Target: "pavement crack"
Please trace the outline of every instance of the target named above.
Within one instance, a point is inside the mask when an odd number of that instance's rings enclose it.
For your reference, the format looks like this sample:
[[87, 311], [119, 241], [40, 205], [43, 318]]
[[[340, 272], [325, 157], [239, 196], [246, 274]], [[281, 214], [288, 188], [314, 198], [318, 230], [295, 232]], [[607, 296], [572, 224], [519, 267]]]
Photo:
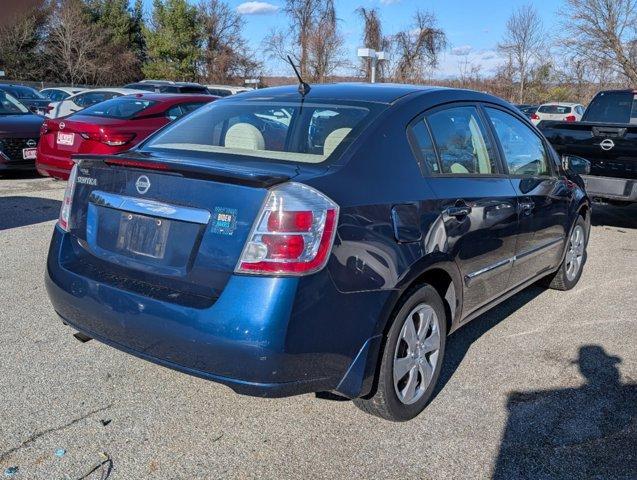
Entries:
[[109, 405], [90, 411], [85, 414], [75, 418], [65, 424], [56, 427], [52, 427], [48, 429], [33, 433], [32, 435], [17, 446], [0, 453], [0, 463], [17, 451], [30, 445], [43, 436], [66, 429], [82, 421], [91, 416], [109, 409], [113, 406], [113, 402]]

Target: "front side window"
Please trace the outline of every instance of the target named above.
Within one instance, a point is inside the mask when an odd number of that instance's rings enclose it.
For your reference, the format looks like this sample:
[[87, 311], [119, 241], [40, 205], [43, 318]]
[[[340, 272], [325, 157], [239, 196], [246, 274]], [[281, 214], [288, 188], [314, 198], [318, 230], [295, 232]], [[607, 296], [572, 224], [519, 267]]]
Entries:
[[497, 174], [497, 169], [494, 151], [480, 119], [477, 109], [472, 106], [463, 106], [450, 108], [430, 114], [426, 117], [438, 152], [440, 164], [440, 172], [444, 174]]
[[505, 159], [510, 175], [542, 176], [551, 174], [548, 164], [548, 156], [542, 140], [525, 124], [513, 116], [498, 109], [486, 108], [487, 113], [493, 125], [504, 154]]
[[301, 163], [320, 163], [326, 160], [341, 144], [345, 145], [361, 131], [381, 107], [375, 104], [353, 105], [340, 105], [300, 102], [273, 103], [267, 102], [224, 102], [210, 104], [175, 122], [173, 126], [152, 137], [141, 149], [150, 151], [165, 150], [199, 153], [217, 153], [235, 156], [245, 156]]

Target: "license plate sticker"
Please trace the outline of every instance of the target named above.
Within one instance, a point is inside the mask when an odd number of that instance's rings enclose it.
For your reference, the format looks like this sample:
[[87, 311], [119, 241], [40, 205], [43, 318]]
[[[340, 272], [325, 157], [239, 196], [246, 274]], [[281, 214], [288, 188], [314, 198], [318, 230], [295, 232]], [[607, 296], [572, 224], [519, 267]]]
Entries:
[[135, 214], [127, 212], [122, 212], [120, 220], [119, 230], [117, 242], [117, 248], [121, 251], [129, 252], [134, 254], [157, 259], [163, 259], [165, 254], [167, 239], [170, 227], [170, 221], [165, 219], [158, 218]]
[[57, 135], [57, 144], [59, 145], [63, 145], [72, 146], [74, 142], [75, 133], [70, 133], [58, 132]]
[[37, 148], [24, 148], [22, 151], [23, 159], [28, 160], [36, 159]]

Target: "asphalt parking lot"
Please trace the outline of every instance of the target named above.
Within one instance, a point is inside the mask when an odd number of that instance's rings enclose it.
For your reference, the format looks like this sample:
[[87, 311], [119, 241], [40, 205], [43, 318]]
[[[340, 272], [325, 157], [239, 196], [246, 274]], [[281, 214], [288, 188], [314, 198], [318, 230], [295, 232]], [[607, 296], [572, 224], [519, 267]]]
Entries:
[[[568, 293], [531, 287], [452, 335], [438, 393], [426, 411], [410, 423], [394, 424], [364, 414], [348, 402], [321, 400], [312, 395], [270, 400], [238, 396], [228, 388], [163, 368], [119, 352], [94, 341], [80, 344], [57, 318], [49, 304], [42, 281], [49, 238], [60, 207], [64, 183], [33, 177], [0, 177], [0, 471], [17, 466], [13, 479], [99, 479], [110, 468], [108, 479], [319, 478], [452, 478], [541, 479], [556, 478], [637, 479], [637, 208], [595, 207], [588, 259], [580, 285]], [[111, 460], [92, 474], [85, 475], [102, 461], [104, 451]]]

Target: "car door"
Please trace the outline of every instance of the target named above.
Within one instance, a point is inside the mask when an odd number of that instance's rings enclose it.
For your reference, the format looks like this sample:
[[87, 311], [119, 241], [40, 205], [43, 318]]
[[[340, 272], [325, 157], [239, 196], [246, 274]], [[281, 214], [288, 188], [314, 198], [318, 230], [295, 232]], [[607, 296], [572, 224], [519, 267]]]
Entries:
[[426, 112], [424, 116], [412, 123], [410, 133], [419, 151], [429, 183], [437, 198], [437, 207], [445, 232], [447, 249], [453, 255], [464, 280], [463, 309], [464, 316], [496, 298], [509, 288], [509, 278], [517, 234], [517, 195], [507, 176], [503, 174], [494, 140], [477, 105], [473, 104], [454, 104]]
[[558, 174], [552, 152], [539, 134], [521, 119], [509, 112], [495, 106], [486, 106], [485, 111], [493, 128], [505, 166], [518, 196], [519, 231], [510, 283], [516, 285], [546, 272], [559, 264], [568, 228], [568, 211], [573, 191], [567, 179]]

